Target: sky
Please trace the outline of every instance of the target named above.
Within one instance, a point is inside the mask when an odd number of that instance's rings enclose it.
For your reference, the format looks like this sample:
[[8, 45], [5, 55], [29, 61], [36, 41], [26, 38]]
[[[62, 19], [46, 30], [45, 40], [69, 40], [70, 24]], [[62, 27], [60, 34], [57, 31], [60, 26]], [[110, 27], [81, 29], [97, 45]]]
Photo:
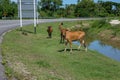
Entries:
[[[77, 2], [77, 0], [63, 0], [63, 4], [76, 4]], [[120, 0], [102, 0], [105, 1], [111, 1], [120, 3]], [[10, 0], [13, 1], [17, 2], [17, 0]], [[96, 2], [99, 0], [94, 0]]]

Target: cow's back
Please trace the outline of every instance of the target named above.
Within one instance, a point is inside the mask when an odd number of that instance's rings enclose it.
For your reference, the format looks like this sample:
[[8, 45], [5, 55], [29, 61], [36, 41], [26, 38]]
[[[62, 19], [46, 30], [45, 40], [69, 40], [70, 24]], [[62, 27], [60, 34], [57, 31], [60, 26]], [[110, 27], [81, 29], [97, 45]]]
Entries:
[[85, 32], [81, 31], [66, 31], [66, 35], [65, 38], [71, 40], [78, 40], [84, 37], [85, 36]]

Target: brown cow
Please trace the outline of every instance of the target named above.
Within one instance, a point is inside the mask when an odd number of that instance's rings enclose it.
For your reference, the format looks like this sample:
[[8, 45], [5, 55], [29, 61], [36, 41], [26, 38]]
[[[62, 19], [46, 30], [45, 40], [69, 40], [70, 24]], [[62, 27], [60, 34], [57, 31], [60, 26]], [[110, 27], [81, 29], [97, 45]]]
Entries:
[[65, 37], [64, 33], [69, 29], [63, 28], [63, 23], [60, 23], [59, 27], [60, 33], [61, 40], [60, 38], [60, 43], [64, 43]]
[[52, 33], [53, 31], [52, 26], [48, 26], [47, 30], [48, 34], [48, 38], [52, 38]]
[[65, 46], [66, 46], [64, 50], [65, 52], [67, 48], [67, 45], [69, 42], [70, 46], [70, 52], [72, 52], [72, 41], [79, 41], [81, 44], [78, 48], [79, 51], [81, 45], [83, 45], [84, 46], [86, 51], [87, 51], [87, 48], [84, 40], [85, 34], [85, 32], [83, 31], [67, 31], [63, 34], [65, 34], [65, 39], [66, 41]]

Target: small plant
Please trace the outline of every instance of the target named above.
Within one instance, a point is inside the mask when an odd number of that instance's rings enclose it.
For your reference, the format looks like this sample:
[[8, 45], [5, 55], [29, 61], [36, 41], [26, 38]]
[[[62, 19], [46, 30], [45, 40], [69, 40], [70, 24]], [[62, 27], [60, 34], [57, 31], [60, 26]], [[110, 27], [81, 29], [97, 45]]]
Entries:
[[7, 62], [4, 58], [2, 61], [2, 65], [8, 64], [7, 63]]
[[50, 66], [50, 64], [48, 62], [44, 61], [39, 61], [35, 63], [40, 67], [49, 68]]
[[13, 72], [12, 68], [6, 66], [5, 74], [6, 74], [8, 78], [11, 78], [13, 73]]
[[23, 31], [22, 32], [23, 35], [28, 35], [27, 32]]

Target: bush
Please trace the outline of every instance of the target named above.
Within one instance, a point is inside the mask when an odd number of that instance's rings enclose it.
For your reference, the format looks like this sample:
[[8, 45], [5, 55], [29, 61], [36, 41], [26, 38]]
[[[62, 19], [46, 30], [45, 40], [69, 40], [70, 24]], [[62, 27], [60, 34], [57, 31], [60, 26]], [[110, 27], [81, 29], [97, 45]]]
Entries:
[[103, 20], [99, 20], [95, 21], [92, 25], [92, 28], [107, 28], [111, 26], [109, 23], [109, 21], [108, 23], [106, 19], [101, 19]]

